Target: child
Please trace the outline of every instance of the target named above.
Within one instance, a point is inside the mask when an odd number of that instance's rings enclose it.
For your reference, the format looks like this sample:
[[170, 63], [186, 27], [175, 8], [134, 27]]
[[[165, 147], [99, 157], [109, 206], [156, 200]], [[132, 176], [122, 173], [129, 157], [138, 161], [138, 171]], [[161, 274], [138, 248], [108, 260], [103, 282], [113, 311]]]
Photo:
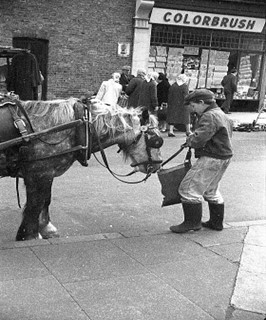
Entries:
[[[184, 222], [179, 225], [170, 227], [171, 231], [177, 233], [183, 233], [191, 230], [195, 231], [201, 229], [201, 226], [216, 230], [223, 230], [224, 206], [224, 201], [219, 190], [219, 183], [229, 164], [233, 154], [231, 141], [232, 133], [232, 123], [226, 114], [219, 108], [214, 99], [214, 95], [211, 91], [204, 89], [198, 89], [188, 95], [185, 99], [185, 104], [190, 113], [196, 113], [198, 117], [195, 127], [195, 131], [187, 137], [186, 144], [190, 147], [195, 149], [195, 157], [198, 158], [196, 162], [188, 172], [179, 187], [184, 215]], [[201, 224], [202, 212], [202, 203], [203, 199], [207, 201], [209, 206], [210, 216], [209, 221]]]

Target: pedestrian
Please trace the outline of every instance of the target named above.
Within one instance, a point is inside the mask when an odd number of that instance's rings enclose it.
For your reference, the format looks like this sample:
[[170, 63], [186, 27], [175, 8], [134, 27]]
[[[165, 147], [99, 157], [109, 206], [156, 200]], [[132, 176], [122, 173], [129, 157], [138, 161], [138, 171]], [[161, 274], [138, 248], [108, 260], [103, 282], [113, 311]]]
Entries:
[[119, 82], [120, 77], [120, 73], [116, 72], [114, 73], [113, 73], [110, 79], [106, 81], [103, 81], [95, 98], [99, 100], [100, 100], [106, 104], [112, 105], [116, 105], [118, 102], [118, 100], [122, 91], [122, 86]]
[[140, 68], [140, 69], [137, 70], [137, 76], [131, 79], [128, 85], [125, 90], [125, 91], [128, 96], [128, 108], [132, 107], [135, 108], [138, 106], [138, 102], [140, 93], [140, 89], [142, 84], [145, 79], [146, 73], [145, 69]]
[[119, 82], [122, 86], [122, 90], [125, 92], [126, 91], [126, 87], [127, 87], [130, 81], [133, 77], [133, 75], [130, 75], [131, 68], [129, 67], [131, 66], [124, 66], [123, 65], [122, 70]]
[[168, 93], [170, 86], [169, 82], [165, 74], [161, 73], [159, 73], [157, 89], [158, 106], [158, 110], [157, 115], [159, 123], [159, 128], [162, 132], [166, 132], [167, 128], [166, 118], [167, 116], [167, 107], [168, 97]]
[[187, 86], [188, 79], [185, 74], [180, 74], [177, 78], [175, 82], [173, 83], [169, 89], [168, 98], [167, 118], [167, 122], [169, 125], [169, 130], [168, 137], [175, 137], [174, 131], [174, 127], [179, 126], [180, 131], [189, 131], [189, 115], [184, 106], [184, 100], [189, 92], [188, 85]]
[[159, 75], [157, 72], [150, 72], [145, 78], [145, 79], [142, 84], [140, 89], [140, 93], [138, 102], [138, 106], [142, 107], [152, 113], [155, 114], [158, 108], [157, 87], [157, 82]]
[[38, 100], [38, 87], [41, 83], [41, 78], [39, 70], [39, 65], [35, 55], [34, 55], [28, 51], [24, 51], [18, 54], [13, 57], [12, 62], [10, 68], [10, 72], [8, 73], [7, 84], [7, 91], [14, 91], [14, 93], [18, 95], [21, 100]]
[[233, 101], [234, 94], [237, 90], [237, 71], [234, 67], [223, 79], [221, 82], [221, 83], [224, 88], [225, 101], [223, 103], [221, 107], [221, 108], [226, 114], [230, 114], [229, 110]]
[[[185, 99], [185, 104], [189, 111], [197, 114], [198, 118], [196, 123], [194, 132], [186, 138], [186, 144], [187, 146], [195, 149], [195, 156], [197, 159], [182, 181], [179, 188], [184, 215], [184, 222], [179, 225], [169, 227], [171, 231], [177, 233], [184, 233], [191, 230], [199, 230], [203, 226], [210, 229], [219, 230], [223, 230], [224, 208], [224, 201], [219, 189], [219, 184], [231, 160], [233, 154], [231, 141], [232, 133], [232, 122], [217, 105], [212, 92], [206, 89], [198, 89], [188, 95]], [[208, 202], [210, 217], [207, 222], [201, 223], [202, 213], [202, 203], [203, 199]]]

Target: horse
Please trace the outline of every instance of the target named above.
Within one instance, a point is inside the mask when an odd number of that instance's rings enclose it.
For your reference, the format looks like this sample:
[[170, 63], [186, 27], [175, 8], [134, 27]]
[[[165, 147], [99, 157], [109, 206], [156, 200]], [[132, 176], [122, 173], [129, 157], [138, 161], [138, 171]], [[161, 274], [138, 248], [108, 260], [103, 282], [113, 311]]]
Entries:
[[[0, 107], [0, 176], [4, 177], [9, 176], [23, 179], [26, 190], [26, 200], [22, 212], [22, 220], [16, 235], [16, 240], [21, 241], [35, 239], [45, 239], [59, 236], [57, 228], [52, 224], [49, 209], [51, 201], [53, 178], [63, 175], [72, 165], [75, 161], [79, 161], [83, 166], [87, 166], [90, 155], [116, 144], [122, 152], [124, 160], [131, 159], [134, 170], [150, 175], [158, 170], [162, 161], [160, 149], [162, 142], [156, 117], [141, 109], [129, 109], [123, 108], [118, 105], [112, 106], [103, 103], [95, 99], [91, 99], [86, 103], [79, 99], [71, 97], [67, 99], [59, 99], [47, 101], [27, 101], [15, 100], [16, 107], [7, 102]], [[14, 106], [20, 119], [25, 124], [26, 135], [20, 127], [19, 121], [15, 121], [17, 128], [13, 125], [14, 117], [10, 111]], [[84, 110], [88, 111], [84, 117]]]

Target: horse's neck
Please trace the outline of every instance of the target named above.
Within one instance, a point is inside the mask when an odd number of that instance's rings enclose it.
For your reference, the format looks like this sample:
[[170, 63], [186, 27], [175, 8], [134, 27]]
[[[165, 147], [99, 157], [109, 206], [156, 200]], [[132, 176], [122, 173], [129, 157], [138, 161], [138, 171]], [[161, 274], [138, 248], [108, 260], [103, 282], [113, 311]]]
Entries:
[[101, 148], [104, 149], [114, 145], [127, 144], [128, 144], [132, 143], [135, 139], [135, 134], [133, 130], [126, 132], [117, 134], [112, 137], [105, 135], [99, 136], [93, 135], [92, 148], [92, 152], [97, 152], [101, 150]]

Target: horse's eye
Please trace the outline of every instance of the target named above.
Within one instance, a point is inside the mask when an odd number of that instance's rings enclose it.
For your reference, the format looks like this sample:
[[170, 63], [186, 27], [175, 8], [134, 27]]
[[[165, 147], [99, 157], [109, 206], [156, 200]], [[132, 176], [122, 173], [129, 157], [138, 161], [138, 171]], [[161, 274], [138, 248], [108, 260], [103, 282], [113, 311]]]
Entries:
[[144, 132], [148, 131], [148, 127], [144, 125], [143, 124], [140, 128], [141, 131]]

